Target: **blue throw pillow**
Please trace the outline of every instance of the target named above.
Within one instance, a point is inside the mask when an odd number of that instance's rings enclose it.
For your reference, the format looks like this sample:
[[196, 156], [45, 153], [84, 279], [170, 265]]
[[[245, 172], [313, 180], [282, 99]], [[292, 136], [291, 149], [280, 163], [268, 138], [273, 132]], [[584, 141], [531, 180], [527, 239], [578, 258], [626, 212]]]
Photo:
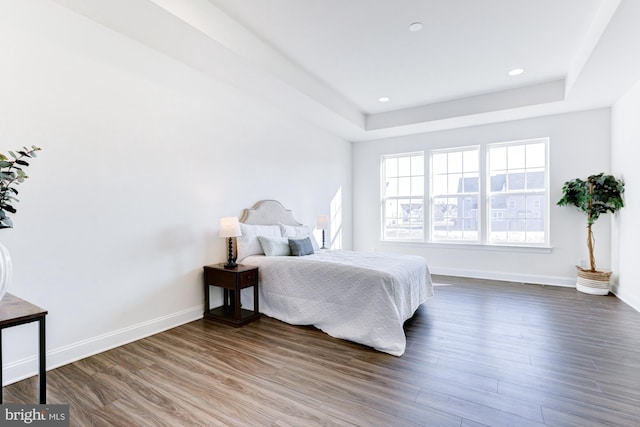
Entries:
[[302, 256], [307, 255], [314, 254], [313, 246], [309, 237], [305, 237], [307, 238], [299, 239], [289, 238], [289, 245], [292, 256]]

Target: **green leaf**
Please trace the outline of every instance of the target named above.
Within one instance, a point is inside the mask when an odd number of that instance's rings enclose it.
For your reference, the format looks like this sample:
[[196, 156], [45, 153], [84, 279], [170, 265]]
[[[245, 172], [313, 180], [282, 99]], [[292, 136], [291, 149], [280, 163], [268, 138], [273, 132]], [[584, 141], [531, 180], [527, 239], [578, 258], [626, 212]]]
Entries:
[[12, 172], [1, 172], [0, 170], [0, 180], [2, 181], [6, 181], [14, 179], [16, 176], [15, 172], [11, 171]]

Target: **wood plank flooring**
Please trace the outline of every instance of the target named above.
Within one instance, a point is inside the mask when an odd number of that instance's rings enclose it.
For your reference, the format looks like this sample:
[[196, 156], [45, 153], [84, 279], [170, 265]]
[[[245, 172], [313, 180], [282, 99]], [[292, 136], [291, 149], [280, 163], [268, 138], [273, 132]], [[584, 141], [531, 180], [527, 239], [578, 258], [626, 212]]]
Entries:
[[[200, 320], [50, 371], [48, 375], [48, 403], [70, 403], [71, 426], [483, 426], [640, 426], [640, 314], [613, 296], [588, 296], [572, 289], [434, 276], [435, 282], [447, 285], [435, 287], [435, 297], [422, 306], [406, 325], [407, 351], [402, 357], [394, 357], [356, 344], [335, 339], [311, 327], [293, 326], [265, 317], [240, 329]], [[36, 379], [32, 378], [4, 388], [5, 403], [28, 403], [36, 401]]]

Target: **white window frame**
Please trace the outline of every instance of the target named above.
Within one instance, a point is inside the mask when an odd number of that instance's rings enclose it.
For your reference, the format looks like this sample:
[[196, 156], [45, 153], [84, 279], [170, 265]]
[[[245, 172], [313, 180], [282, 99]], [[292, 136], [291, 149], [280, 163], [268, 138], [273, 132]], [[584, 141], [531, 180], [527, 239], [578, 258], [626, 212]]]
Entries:
[[[549, 193], [549, 138], [536, 138], [533, 139], [486, 144], [486, 163], [487, 161], [485, 182], [487, 182], [485, 204], [487, 213], [486, 232], [486, 236], [485, 245], [510, 246], [548, 247], [550, 242], [549, 229], [549, 220], [550, 216], [549, 211]], [[544, 185], [543, 189], [530, 189], [526, 188], [514, 190], [508, 189], [505, 191], [492, 191], [490, 184], [491, 180], [492, 167], [490, 163], [490, 150], [493, 148], [511, 147], [532, 145], [533, 144], [544, 144], [544, 169], [543, 173]], [[524, 241], [491, 241], [491, 199], [493, 195], [512, 196], [541, 196], [544, 200], [544, 209], [540, 209], [529, 218], [537, 220], [541, 219], [543, 224], [543, 240], [538, 242]], [[507, 171], [511, 170], [524, 171], [526, 177], [527, 167], [511, 168], [507, 164]], [[513, 199], [508, 201], [508, 210], [513, 209], [512, 205], [516, 205]], [[515, 218], [506, 217], [500, 222], [503, 223]], [[540, 201], [534, 201], [534, 205]], [[525, 216], [525, 222], [529, 217]], [[528, 229], [524, 234], [528, 233]]]
[[[427, 215], [425, 215], [425, 194], [427, 191], [425, 187], [426, 170], [425, 163], [425, 155], [424, 151], [416, 151], [412, 152], [387, 155], [381, 156], [380, 174], [381, 180], [381, 226], [380, 230], [381, 240], [392, 242], [424, 242], [426, 239], [426, 229]], [[392, 200], [396, 201], [408, 198], [414, 200], [420, 200], [422, 204], [422, 235], [418, 238], [411, 238], [413, 220], [409, 217], [409, 238], [387, 238], [387, 226], [386, 222], [388, 218], [392, 218], [387, 214], [387, 201]], [[413, 174], [412, 172], [407, 176], [402, 175], [403, 178], [409, 177], [411, 183], [414, 178], [421, 177], [422, 189], [422, 194], [414, 194], [411, 189], [410, 195], [404, 195], [386, 196], [386, 189], [387, 173], [385, 169], [386, 159], [392, 159], [409, 158], [411, 163], [411, 158], [422, 156], [422, 174]]]
[[[462, 243], [480, 243], [483, 223], [483, 216], [481, 208], [482, 193], [481, 150], [479, 145], [471, 145], [470, 146], [442, 149], [430, 150], [429, 157], [429, 175], [430, 179], [429, 194], [429, 216], [430, 220], [429, 235], [431, 241], [435, 243], [445, 242]], [[445, 197], [448, 199], [454, 198], [475, 197], [478, 205], [475, 219], [478, 227], [475, 239], [464, 238], [464, 229], [460, 230], [462, 238], [436, 238], [435, 228], [438, 222], [434, 215], [435, 199]], [[456, 192], [436, 193], [434, 187], [435, 175], [439, 176], [460, 175], [462, 180], [468, 174], [478, 174], [478, 190], [475, 192]], [[450, 172], [447, 165], [447, 170], [445, 174], [440, 173], [436, 174], [433, 161], [434, 156], [440, 154], [451, 154], [454, 153], [460, 153], [463, 157], [462, 170], [459, 172]], [[475, 166], [475, 171], [464, 170], [464, 152], [477, 151], [478, 162]], [[469, 218], [463, 217], [460, 218], [463, 222]], [[447, 236], [449, 236], [449, 230], [447, 230]]]
[[[509, 250], [508, 248], [536, 251], [550, 251], [550, 176], [550, 139], [546, 137], [523, 140], [491, 143], [471, 144], [454, 148], [447, 148], [392, 154], [382, 155], [380, 167], [381, 189], [381, 212], [380, 235], [383, 242], [395, 243], [400, 242], [410, 242], [436, 246], [441, 245], [460, 245], [499, 250]], [[498, 193], [492, 191], [490, 185], [491, 181], [490, 148], [501, 146], [534, 144], [544, 142], [545, 152], [544, 179], [544, 189], [508, 192], [515, 195], [530, 194], [544, 195], [542, 201], [543, 205], [536, 208], [539, 202], [534, 200], [531, 206], [535, 209], [530, 218], [542, 219], [544, 238], [541, 242], [497, 242], [491, 241], [491, 196]], [[432, 185], [432, 159], [433, 153], [448, 151], [457, 151], [478, 148], [480, 162], [478, 211], [479, 237], [477, 241], [454, 240], [435, 240], [432, 235], [433, 213], [433, 203], [434, 197]], [[385, 158], [395, 158], [413, 155], [422, 155], [425, 161], [424, 168], [424, 193], [422, 197], [423, 209], [423, 236], [419, 239], [385, 239], [385, 200], [384, 182], [385, 178], [384, 163]], [[500, 215], [496, 215], [493, 219], [506, 222], [508, 218], [508, 207]], [[397, 196], [394, 198], [407, 198], [404, 196]], [[453, 197], [460, 197], [456, 193]], [[508, 194], [502, 191], [501, 195]]]

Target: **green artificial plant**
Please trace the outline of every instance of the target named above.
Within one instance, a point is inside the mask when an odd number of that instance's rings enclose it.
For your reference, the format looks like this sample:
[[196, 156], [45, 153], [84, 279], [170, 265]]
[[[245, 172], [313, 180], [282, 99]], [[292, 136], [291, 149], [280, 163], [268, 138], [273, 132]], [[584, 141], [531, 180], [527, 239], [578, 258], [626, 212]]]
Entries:
[[565, 182], [562, 189], [563, 196], [556, 204], [560, 206], [571, 205], [576, 207], [587, 216], [587, 224], [588, 234], [587, 243], [590, 261], [590, 272], [596, 272], [596, 265], [594, 255], [594, 242], [592, 226], [602, 214], [610, 213], [614, 213], [624, 206], [623, 194], [624, 192], [624, 182], [611, 175], [602, 173], [589, 176], [586, 181], [578, 178]]
[[13, 206], [17, 200], [18, 191], [15, 187], [29, 177], [24, 172], [23, 168], [30, 165], [25, 159], [36, 157], [36, 153], [42, 149], [33, 145], [30, 149], [24, 147], [16, 152], [9, 151], [10, 158], [0, 153], [0, 229], [10, 228], [14, 226], [7, 213], [15, 214], [17, 209]]

